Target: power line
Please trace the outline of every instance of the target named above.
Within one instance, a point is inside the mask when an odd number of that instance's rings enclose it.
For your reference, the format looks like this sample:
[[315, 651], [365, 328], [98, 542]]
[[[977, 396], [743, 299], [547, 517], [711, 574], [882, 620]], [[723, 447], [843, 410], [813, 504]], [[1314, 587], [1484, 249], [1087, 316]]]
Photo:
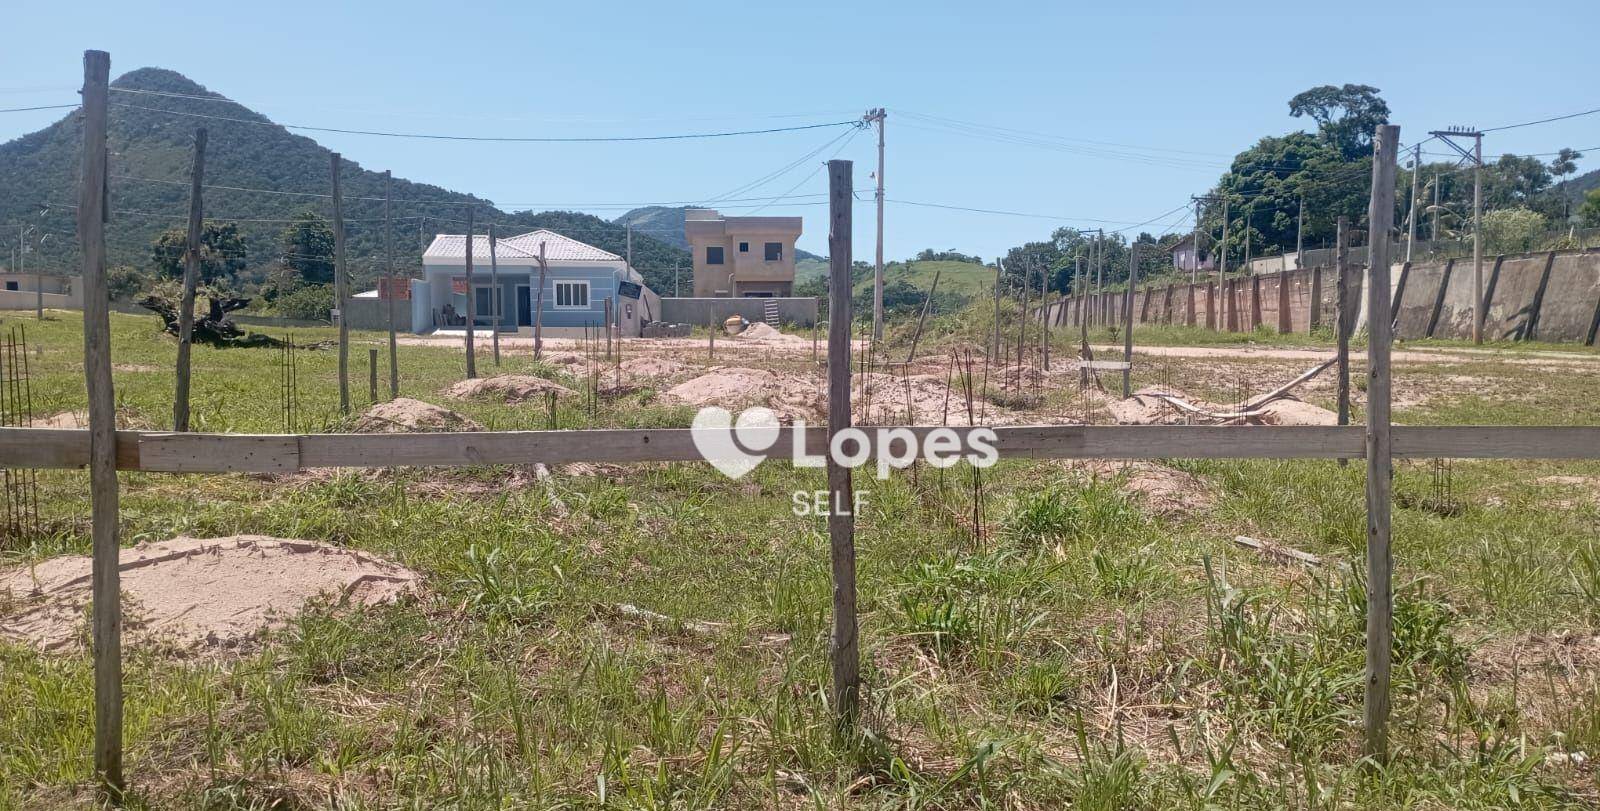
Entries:
[[1483, 129], [1479, 131], [1485, 133], [1518, 128], [1559, 121], [1600, 113], [1600, 108], [1587, 110], [1538, 120]]
[[296, 124], [285, 124], [264, 120], [260, 121], [236, 117], [220, 116], [111, 102], [111, 106], [195, 118], [265, 126], [280, 127], [284, 129], [411, 139], [475, 142], [548, 143], [646, 142], [717, 138], [801, 131], [840, 126], [854, 126], [855, 121], [843, 121], [760, 129], [701, 133], [636, 136], [529, 137], [523, 136], [474, 136], [392, 132], [388, 131], [349, 129]]
[[51, 105], [26, 107], [8, 108], [0, 109], [0, 113], [7, 113], [46, 110], [76, 108], [82, 105], [75, 104]]

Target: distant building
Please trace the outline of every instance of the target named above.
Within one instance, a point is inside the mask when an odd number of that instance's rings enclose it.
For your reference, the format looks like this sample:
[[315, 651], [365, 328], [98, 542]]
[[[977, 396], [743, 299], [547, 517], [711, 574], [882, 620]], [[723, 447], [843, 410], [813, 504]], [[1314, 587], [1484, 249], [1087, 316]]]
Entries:
[[1191, 233], [1172, 246], [1170, 250], [1174, 268], [1181, 272], [1204, 271], [1214, 269], [1214, 258], [1209, 255], [1201, 256], [1197, 262], [1194, 235]]
[[[625, 336], [636, 336], [645, 322], [660, 319], [660, 300], [621, 256], [544, 229], [495, 240], [497, 270], [492, 274], [488, 236], [473, 237], [473, 271], [470, 288], [465, 273], [466, 235], [438, 234], [423, 254], [423, 279], [398, 280], [396, 294], [401, 323], [417, 333], [465, 329], [469, 288], [473, 303], [476, 329], [529, 334], [538, 319], [544, 335], [552, 337], [580, 336], [605, 326], [607, 301], [614, 309], [613, 321]], [[352, 326], [380, 329], [388, 323], [382, 289], [355, 295], [349, 305]], [[548, 269], [541, 294], [538, 288], [541, 245]], [[498, 279], [498, 290], [490, 279]]]
[[30, 310], [41, 303], [45, 308], [68, 309], [81, 309], [81, 286], [77, 275], [68, 276], [28, 273], [18, 273], [0, 268], [0, 310], [11, 309], [21, 309]]
[[802, 231], [801, 217], [725, 217], [710, 209], [687, 209], [685, 216], [685, 235], [693, 255], [693, 297], [787, 297], [792, 295], [795, 275], [795, 243]]

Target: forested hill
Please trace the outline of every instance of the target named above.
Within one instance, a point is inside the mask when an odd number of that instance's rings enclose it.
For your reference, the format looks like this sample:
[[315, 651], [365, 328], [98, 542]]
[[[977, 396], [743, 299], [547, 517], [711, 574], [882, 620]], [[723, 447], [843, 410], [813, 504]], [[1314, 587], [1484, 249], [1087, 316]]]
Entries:
[[[149, 268], [151, 245], [158, 233], [185, 223], [194, 130], [203, 125], [208, 131], [206, 185], [289, 192], [275, 193], [209, 188], [204, 192], [207, 219], [236, 220], [246, 240], [247, 265], [241, 280], [259, 278], [281, 258], [283, 221], [307, 210], [330, 218], [330, 152], [310, 138], [300, 136], [174, 72], [143, 67], [113, 81], [109, 125], [111, 220], [107, 229], [110, 263]], [[71, 273], [77, 262], [74, 213], [81, 138], [80, 116], [76, 112], [44, 129], [0, 146], [0, 226], [39, 224], [39, 232], [48, 235], [29, 262], [42, 260], [42, 267]], [[482, 227], [493, 221], [510, 233], [546, 227], [621, 255], [625, 252], [625, 229], [619, 224], [578, 212], [501, 212], [489, 200], [395, 177], [392, 186], [396, 267], [417, 269], [422, 248], [437, 233], [463, 232], [466, 204], [475, 202], [475, 221]], [[345, 154], [342, 175], [349, 258], [357, 283], [381, 271], [383, 259], [383, 177]], [[634, 261], [656, 290], [670, 290], [673, 262], [689, 262], [687, 251], [643, 234], [634, 235]]]

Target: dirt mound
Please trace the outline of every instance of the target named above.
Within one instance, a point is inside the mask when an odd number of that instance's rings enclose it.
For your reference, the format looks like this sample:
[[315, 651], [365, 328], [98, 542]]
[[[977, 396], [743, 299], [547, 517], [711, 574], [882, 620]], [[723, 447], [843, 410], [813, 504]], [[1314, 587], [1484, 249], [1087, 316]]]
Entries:
[[[40, 428], [67, 429], [89, 429], [89, 418], [87, 409], [61, 412], [47, 417], [36, 417], [29, 422], [29, 427]], [[147, 430], [154, 427], [149, 421], [130, 409], [122, 408], [117, 410], [116, 427], [120, 430]]]
[[396, 433], [482, 430], [482, 426], [464, 415], [436, 405], [408, 398], [398, 398], [391, 401], [374, 405], [361, 415], [353, 429], [358, 433]]
[[[944, 376], [931, 374], [902, 376], [874, 372], [856, 375], [853, 379], [852, 405], [856, 422], [870, 424], [907, 424], [963, 426], [969, 423], [965, 393], [958, 387], [946, 387]], [[990, 424], [996, 424], [996, 409], [992, 405], [987, 408]], [[974, 417], [984, 413], [983, 403], [974, 403]]]
[[776, 337], [782, 337], [782, 333], [768, 324], [761, 322], [754, 322], [745, 327], [746, 328], [736, 336], [741, 339], [770, 339]]
[[785, 423], [800, 420], [815, 421], [825, 413], [825, 399], [820, 382], [767, 370], [744, 367], [717, 367], [662, 392], [661, 399], [665, 402], [698, 407], [717, 406], [733, 410], [756, 406], [765, 406], [772, 409]]
[[[364, 553], [314, 542], [245, 535], [210, 539], [181, 538], [120, 550], [120, 566], [125, 612], [124, 632], [132, 640], [160, 641], [186, 647], [232, 647], [255, 636], [263, 629], [281, 626], [314, 598], [322, 594], [348, 605], [374, 605], [392, 601], [417, 589], [421, 577], [407, 568]], [[68, 647], [87, 639], [87, 609], [90, 602], [91, 557], [69, 556], [50, 559], [32, 567], [0, 572], [0, 635], [49, 649]]]
[[1122, 488], [1133, 494], [1153, 513], [1167, 517], [1174, 517], [1206, 510], [1215, 503], [1215, 496], [1205, 481], [1192, 474], [1147, 461], [1089, 460], [1078, 468], [1084, 475], [1103, 480], [1120, 481]]
[[660, 379], [672, 377], [694, 367], [667, 358], [653, 357], [637, 357], [624, 360], [621, 365], [621, 370], [624, 378], [645, 379]]
[[559, 396], [570, 396], [575, 393], [560, 384], [541, 378], [527, 375], [505, 374], [487, 378], [478, 378], [459, 381], [443, 391], [445, 395], [459, 399], [491, 398], [508, 403], [521, 403], [536, 399], [542, 401], [547, 394], [552, 392]]
[[1250, 420], [1253, 424], [1276, 425], [1337, 425], [1337, 413], [1319, 406], [1292, 398], [1285, 398], [1270, 403], [1260, 409], [1264, 413]]

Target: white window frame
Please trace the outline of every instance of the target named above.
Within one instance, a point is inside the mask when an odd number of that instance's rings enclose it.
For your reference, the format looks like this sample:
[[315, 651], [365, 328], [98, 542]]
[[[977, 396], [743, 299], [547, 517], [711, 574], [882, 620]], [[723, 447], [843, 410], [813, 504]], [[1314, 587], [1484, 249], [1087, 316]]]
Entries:
[[[553, 282], [552, 296], [553, 308], [559, 310], [586, 310], [591, 309], [591, 283], [587, 280], [558, 280]], [[559, 290], [563, 286], [582, 287], [584, 291], [584, 303], [580, 305], [576, 304], [560, 304]]]

